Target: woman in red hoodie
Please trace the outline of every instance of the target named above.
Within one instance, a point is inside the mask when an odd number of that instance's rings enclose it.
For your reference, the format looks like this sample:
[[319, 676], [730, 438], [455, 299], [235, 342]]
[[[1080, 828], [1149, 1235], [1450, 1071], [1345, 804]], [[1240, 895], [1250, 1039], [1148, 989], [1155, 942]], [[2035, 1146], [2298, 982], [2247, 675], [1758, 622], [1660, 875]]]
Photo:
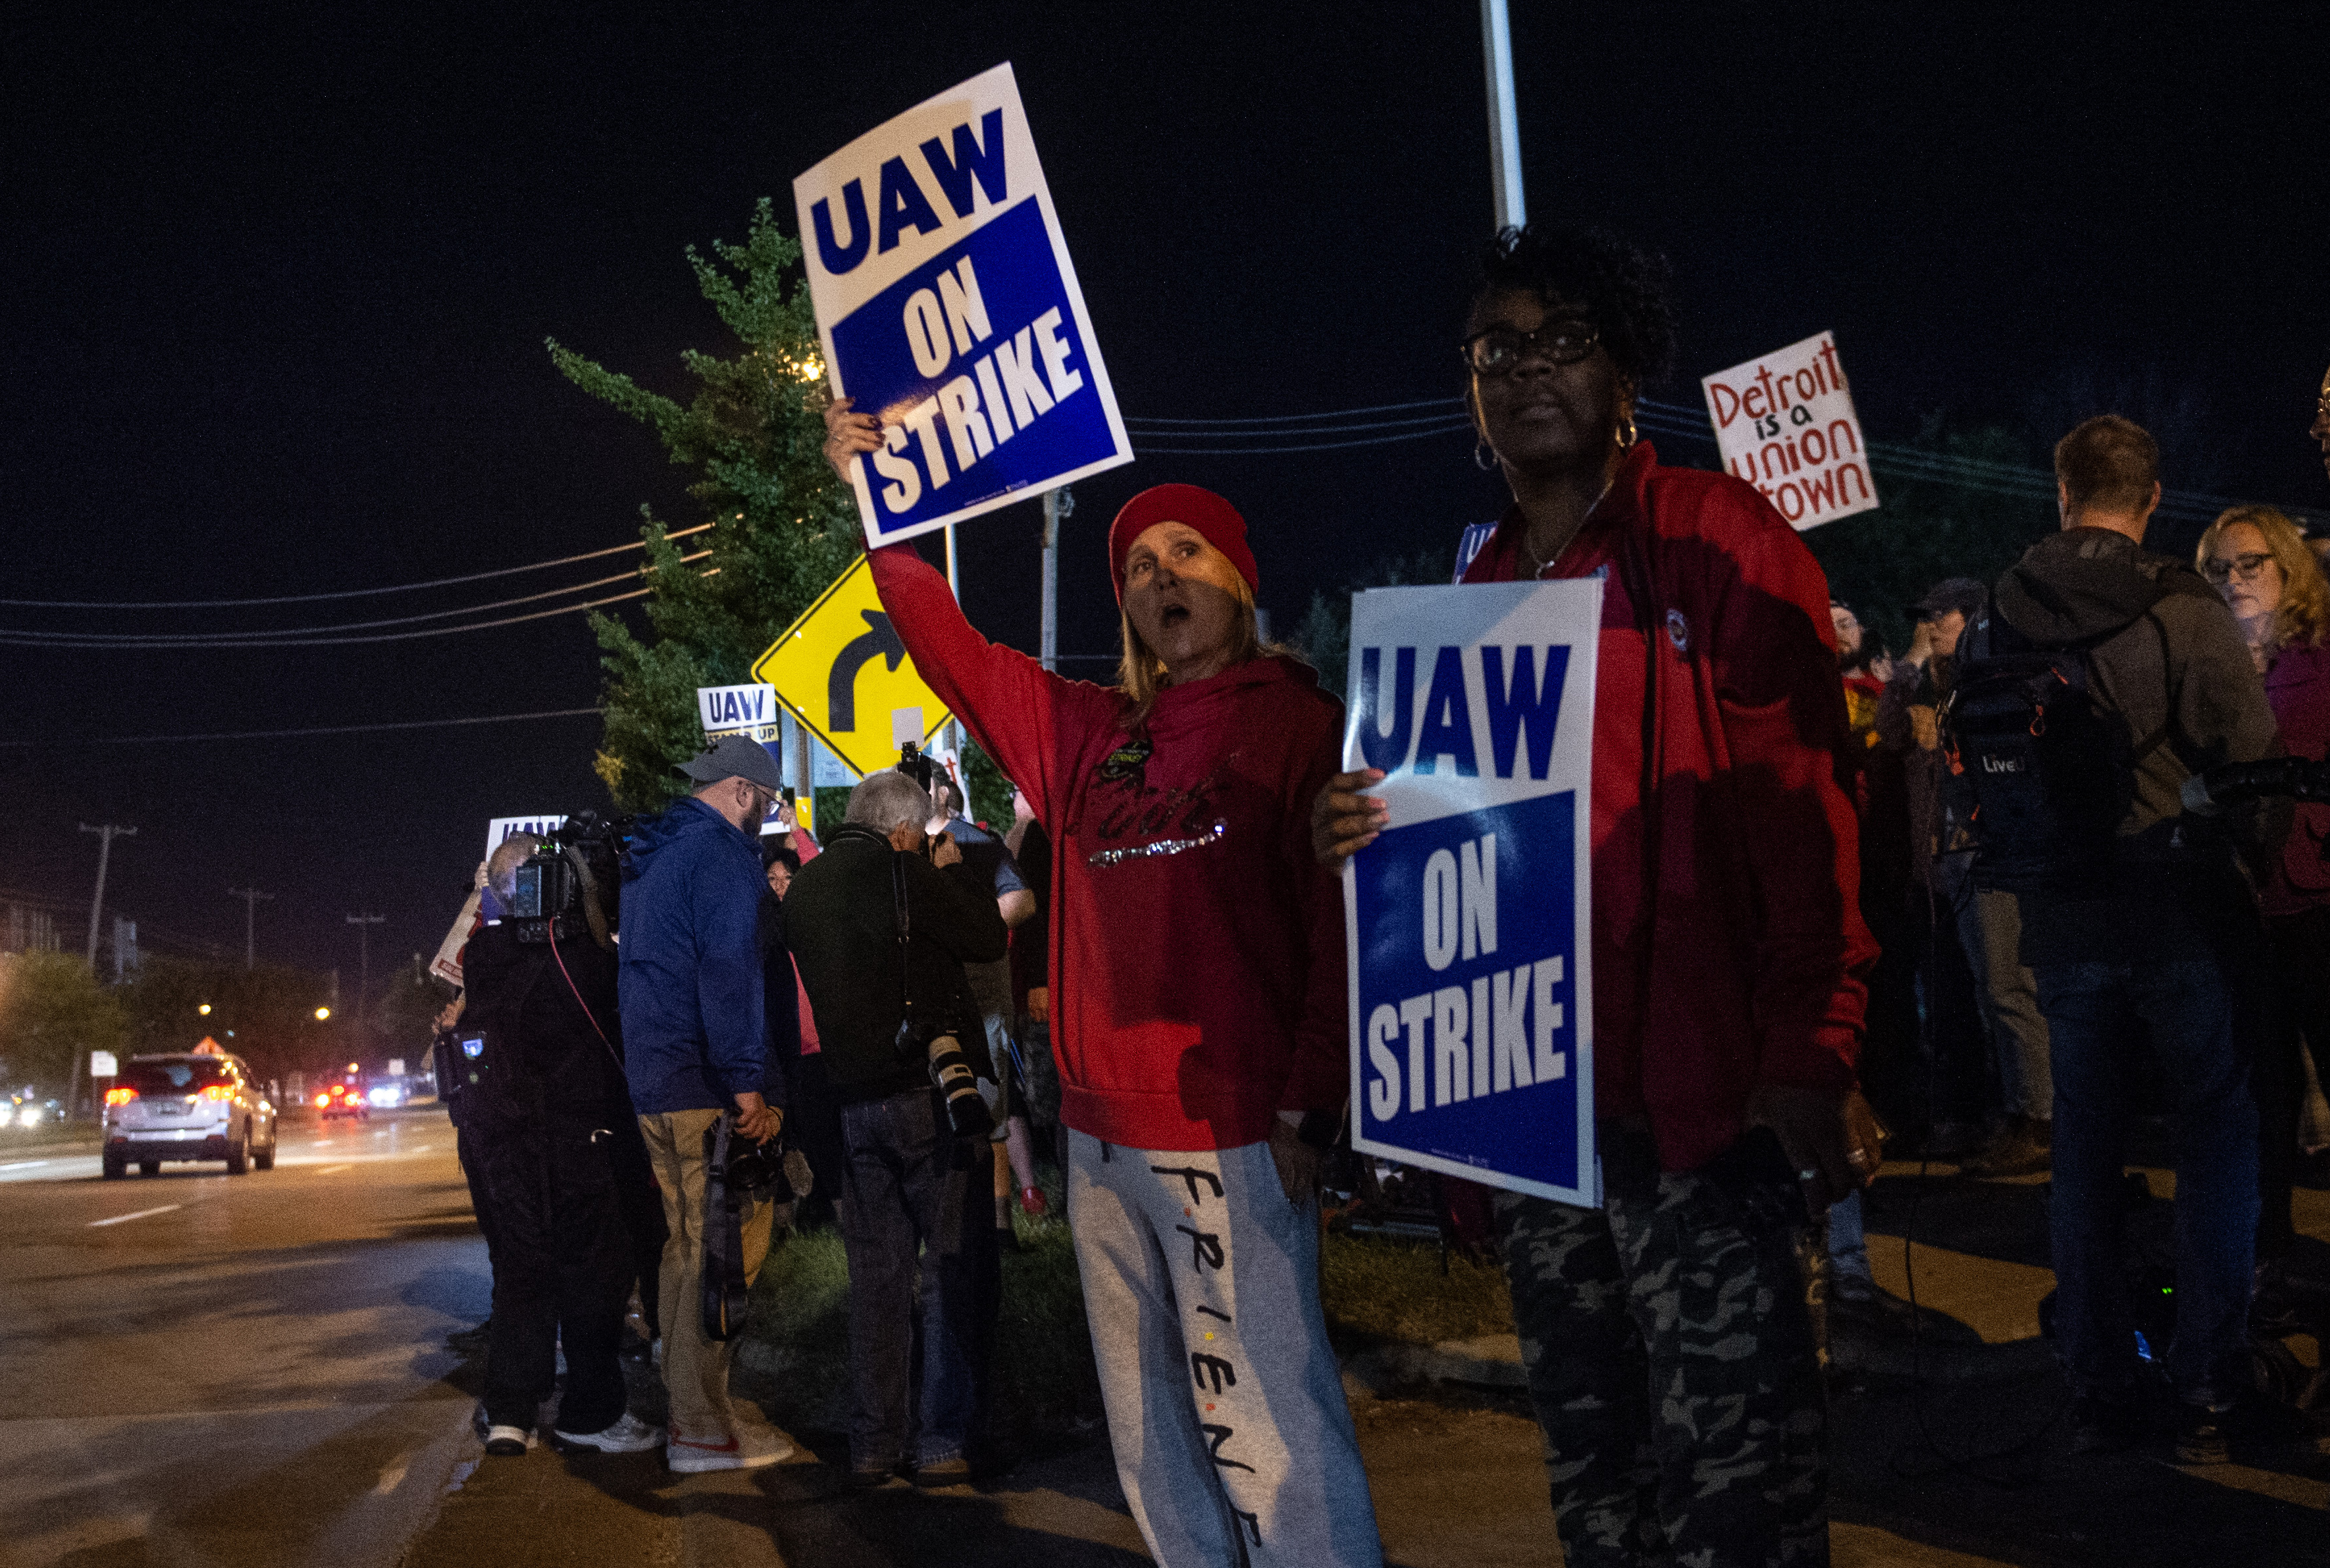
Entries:
[[[1505, 1192], [1495, 1200], [1530, 1391], [1546, 1437], [1556, 1521], [1570, 1568], [1666, 1562], [1825, 1563], [1826, 1419], [1804, 1272], [1809, 1215], [1863, 1184], [1878, 1166], [1877, 1129], [1854, 1084], [1871, 943], [1858, 914], [1854, 814], [1838, 779], [1845, 727], [1826, 581], [1801, 541], [1755, 488], [1730, 476], [1663, 466], [1634, 430], [1634, 396], [1672, 351], [1663, 265], [1601, 233], [1532, 229], [1502, 232], [1491, 248], [1462, 345], [1470, 408], [1515, 500], [1461, 574], [1464, 582], [1602, 576], [1590, 804], [1596, 1108], [1604, 1202], [1588, 1209]], [[1383, 802], [1360, 793], [1382, 773], [1341, 773], [1318, 803], [1319, 852], [1337, 864], [1389, 824]]]
[[[1347, 1096], [1345, 950], [1340, 889], [1311, 855], [1309, 806], [1336, 766], [1342, 712], [1306, 666], [1261, 645], [1253, 606], [1257, 573], [1243, 519], [1225, 499], [1196, 486], [1167, 484], [1136, 495], [1113, 523], [1110, 543], [1125, 649], [1115, 688], [1064, 679], [971, 629], [939, 573], [905, 544], [872, 553], [880, 596], [921, 674], [1032, 800], [1054, 841], [1049, 1000], [1065, 1122], [1070, 1130], [1069, 1211], [1122, 1485], [1160, 1563], [1380, 1564], [1373, 1509], [1319, 1299], [1315, 1171]], [[838, 469], [882, 443], [878, 424], [843, 401], [829, 410], [827, 453]]]

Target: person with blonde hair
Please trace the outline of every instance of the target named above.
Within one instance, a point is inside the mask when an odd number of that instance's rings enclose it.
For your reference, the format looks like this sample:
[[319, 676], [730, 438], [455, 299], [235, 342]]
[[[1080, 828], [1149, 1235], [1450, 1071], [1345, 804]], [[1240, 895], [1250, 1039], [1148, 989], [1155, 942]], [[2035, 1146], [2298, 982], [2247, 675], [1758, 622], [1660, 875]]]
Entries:
[[[918, 671], [1030, 798], [1054, 838], [1048, 997], [1068, 1148], [1067, 1205], [1120, 1479], [1136, 1523], [1165, 1568], [1236, 1563], [1376, 1567], [1383, 1559], [1369, 1493], [1319, 1295], [1318, 1168], [1340, 1124], [1348, 1072], [1345, 940], [1340, 887], [1310, 853], [1310, 803], [1336, 768], [1343, 712], [1309, 666], [1261, 641], [1255, 606], [1258, 572], [1243, 516], [1218, 494], [1172, 483], [1134, 496], [1113, 523], [1108, 542], [1124, 650], [1115, 687], [1067, 680], [971, 628], [940, 573], [905, 543], [871, 552], [872, 576]], [[826, 455], [838, 471], [884, 443], [880, 422], [839, 399], [828, 410]]]
[[[2278, 1017], [2261, 1048], [2255, 1072], [2261, 1129], [2259, 1298], [2270, 1317], [2286, 1292], [2285, 1264], [2296, 1243], [2292, 1204], [2304, 1088], [2303, 1049], [2311, 1049], [2318, 1078], [2330, 1079], [2330, 806], [2302, 803], [2280, 851], [2253, 868], [2268, 940], [2269, 974]], [[2252, 505], [2227, 509], [2203, 534], [2195, 550], [2195, 567], [2223, 594], [2259, 672], [2286, 751], [2316, 760], [2330, 757], [2330, 581], [2293, 520], [2272, 506]]]

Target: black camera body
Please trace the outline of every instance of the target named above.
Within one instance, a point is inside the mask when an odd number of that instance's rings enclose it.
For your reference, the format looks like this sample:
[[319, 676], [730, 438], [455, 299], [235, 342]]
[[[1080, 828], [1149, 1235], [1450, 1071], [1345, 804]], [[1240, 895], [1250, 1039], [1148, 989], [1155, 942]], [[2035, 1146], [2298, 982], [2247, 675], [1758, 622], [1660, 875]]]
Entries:
[[605, 947], [618, 930], [620, 857], [633, 819], [626, 817], [609, 820], [585, 810], [548, 834], [538, 849], [516, 869], [508, 913], [519, 942], [547, 943], [588, 934]]
[[900, 759], [895, 770], [912, 778], [928, 794], [939, 771], [936, 760], [922, 751], [916, 743], [910, 741], [900, 744]]

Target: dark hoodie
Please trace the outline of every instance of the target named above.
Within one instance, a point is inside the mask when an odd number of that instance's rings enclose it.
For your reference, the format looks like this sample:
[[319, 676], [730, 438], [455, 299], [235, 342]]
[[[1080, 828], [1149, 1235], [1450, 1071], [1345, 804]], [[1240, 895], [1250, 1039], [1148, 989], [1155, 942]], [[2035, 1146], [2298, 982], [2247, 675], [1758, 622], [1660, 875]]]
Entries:
[[620, 1002], [626, 1063], [632, 1102], [640, 1114], [732, 1108], [736, 1093], [767, 1091], [762, 978], [756, 931], [761, 899], [767, 890], [754, 843], [710, 807], [688, 798], [636, 829], [625, 854], [620, 949]]
[[2041, 647], [2087, 649], [2095, 703], [2124, 723], [2136, 760], [2134, 798], [2119, 827], [2120, 856], [2115, 897], [2094, 903], [2043, 900], [2044, 916], [2025, 911], [2022, 961], [2035, 963], [2179, 956], [2202, 939], [2220, 901], [2239, 898], [2231, 855], [2258, 849], [2271, 832], [2275, 814], [2265, 810], [2232, 820], [2231, 833], [2183, 816], [2179, 791], [2186, 777], [2221, 762], [2252, 760], [2279, 751], [2276, 723], [2240, 631], [2220, 596], [2192, 570], [2111, 530], [2078, 526], [2034, 544], [1995, 585], [1994, 603], [1999, 616]]

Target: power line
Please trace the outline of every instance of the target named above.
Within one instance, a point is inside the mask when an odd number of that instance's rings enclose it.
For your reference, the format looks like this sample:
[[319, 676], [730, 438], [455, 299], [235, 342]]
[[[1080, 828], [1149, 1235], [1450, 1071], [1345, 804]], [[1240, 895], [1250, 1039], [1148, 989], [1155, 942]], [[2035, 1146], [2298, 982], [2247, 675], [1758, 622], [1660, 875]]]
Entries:
[[166, 638], [127, 638], [105, 643], [60, 645], [34, 636], [0, 632], [0, 646], [40, 647], [93, 646], [103, 647], [194, 647], [207, 649], [304, 647], [373, 644], [452, 635], [501, 627], [590, 609], [645, 596], [654, 590], [643, 588], [573, 605], [455, 627], [352, 637], [290, 638], [252, 634], [240, 639], [196, 643]]
[[[0, 607], [53, 609], [215, 609], [278, 604], [316, 602], [412, 591], [471, 582], [574, 563], [645, 547], [642, 540], [553, 560], [420, 582], [311, 594], [185, 601], [83, 601], [0, 598]], [[706, 524], [666, 534], [667, 540], [685, 537], [714, 526]]]
[[603, 713], [604, 708], [595, 706], [510, 714], [249, 732], [96, 738], [50, 741], [25, 740], [0, 741], [0, 746], [17, 748], [62, 748], [110, 744], [159, 744], [351, 734], [515, 723]]
[[[634, 570], [588, 581], [502, 600], [384, 619], [317, 627], [205, 633], [146, 633], [124, 634], [37, 631], [20, 628], [0, 628], [0, 638], [26, 639], [16, 646], [140, 647], [249, 646], [251, 638], [275, 639], [399, 626], [527, 604], [638, 578], [641, 571]], [[711, 550], [680, 557], [684, 563], [708, 558]], [[449, 627], [448, 632], [472, 628]]]
[[1177, 426], [1229, 428], [1335, 420], [1357, 416], [1425, 409], [1461, 406], [1461, 399], [1447, 397], [1302, 414], [1210, 418], [1127, 417], [1126, 425]]
[[1160, 456], [1256, 456], [1321, 451], [1371, 446], [1470, 432], [1470, 422], [1462, 419], [1433, 428], [1390, 435], [1340, 440], [1260, 447], [1230, 447], [1210, 448], [1159, 446], [1145, 442], [1136, 442], [1136, 452]]

